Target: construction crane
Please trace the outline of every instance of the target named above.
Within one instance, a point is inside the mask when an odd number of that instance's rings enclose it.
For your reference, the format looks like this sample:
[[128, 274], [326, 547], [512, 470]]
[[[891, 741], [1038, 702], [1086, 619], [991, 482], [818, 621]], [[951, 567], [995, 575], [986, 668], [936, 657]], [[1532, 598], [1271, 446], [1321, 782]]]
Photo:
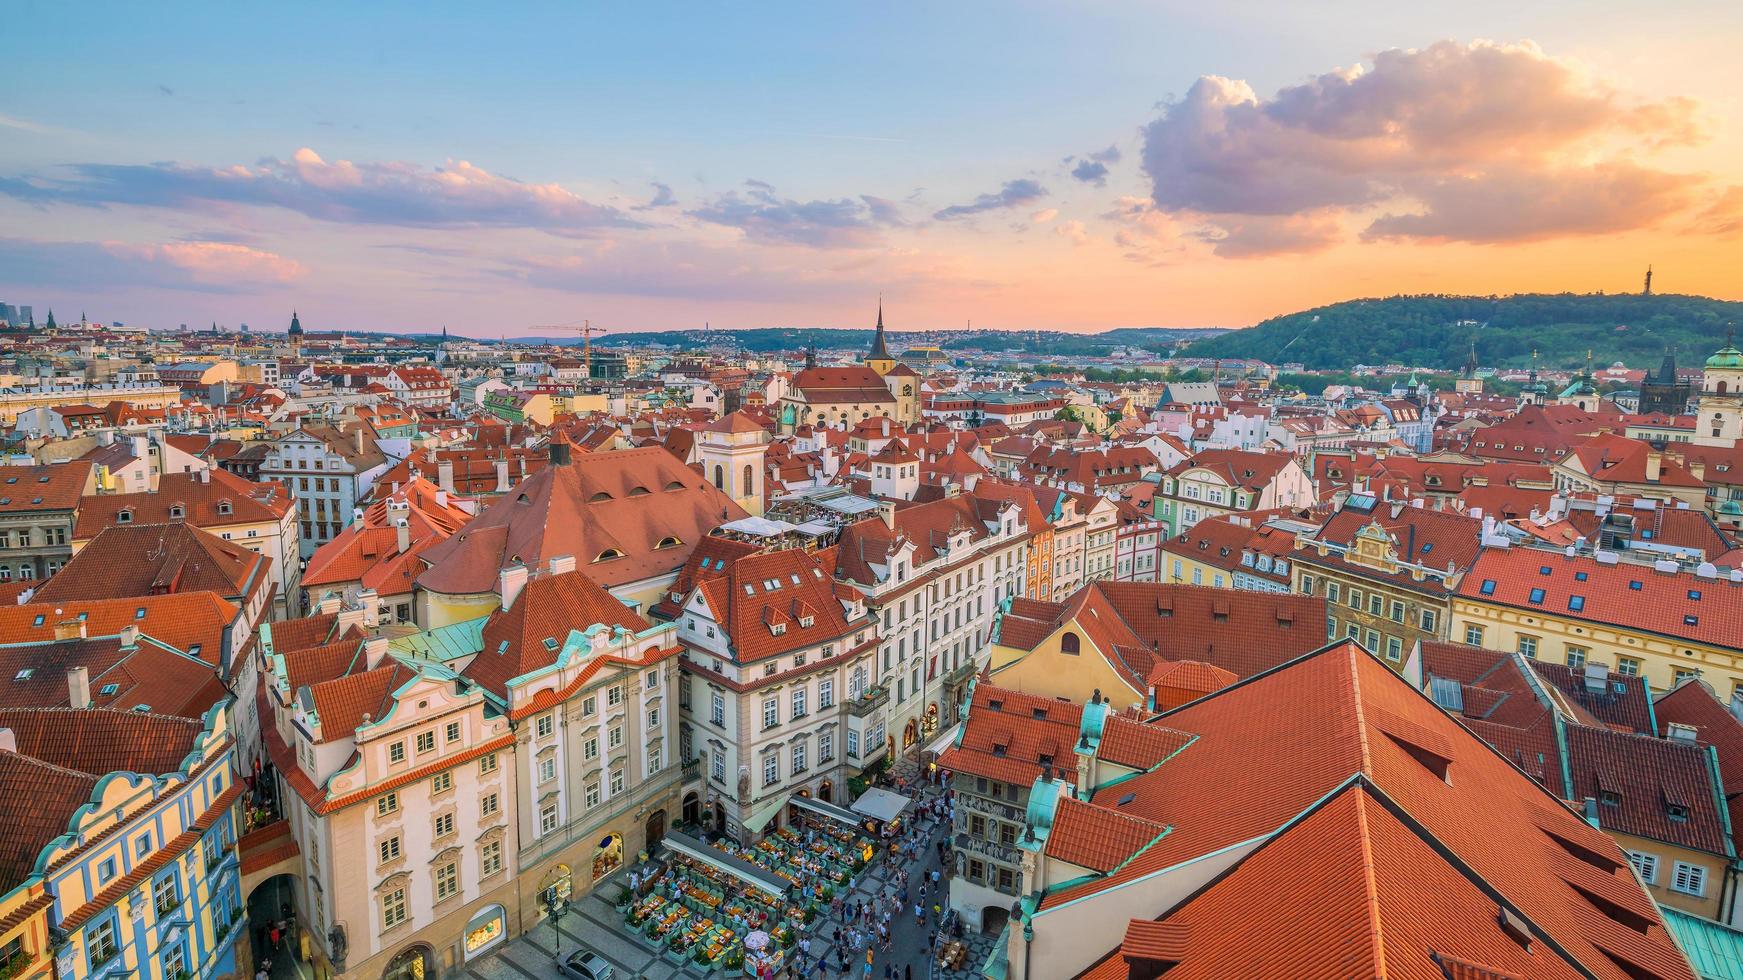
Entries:
[[572, 322], [567, 324], [534, 325], [530, 329], [536, 331], [546, 330], [567, 331], [573, 330], [583, 339], [583, 352], [584, 378], [591, 381], [591, 337], [595, 335], [602, 335], [610, 332], [604, 328], [592, 327], [589, 320], [583, 320], [581, 326], [575, 326]]

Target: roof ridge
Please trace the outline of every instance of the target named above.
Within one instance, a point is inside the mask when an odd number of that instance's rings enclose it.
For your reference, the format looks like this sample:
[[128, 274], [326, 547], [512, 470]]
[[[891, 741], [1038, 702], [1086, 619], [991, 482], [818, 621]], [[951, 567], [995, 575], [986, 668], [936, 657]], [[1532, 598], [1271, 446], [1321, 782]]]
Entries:
[[[1378, 883], [1375, 865], [1373, 845], [1365, 799], [1359, 793], [1354, 802], [1366, 905], [1365, 911], [1370, 923], [1368, 932], [1372, 951], [1374, 971], [1377, 977], [1386, 977], [1386, 947], [1384, 933], [1384, 922], [1379, 906]], [[1363, 739], [1364, 762], [1367, 753], [1365, 733]]]

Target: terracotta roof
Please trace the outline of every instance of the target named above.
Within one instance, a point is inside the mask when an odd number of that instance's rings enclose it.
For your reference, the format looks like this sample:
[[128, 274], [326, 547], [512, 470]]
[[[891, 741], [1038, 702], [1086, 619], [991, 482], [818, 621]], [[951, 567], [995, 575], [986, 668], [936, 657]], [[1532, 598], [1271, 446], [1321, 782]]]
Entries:
[[[1563, 953], [1598, 977], [1624, 977], [1618, 957], [1655, 976], [1688, 977], [1686, 966], [1616, 844], [1530, 780], [1381, 662], [1348, 641], [1326, 647], [1159, 717], [1162, 724], [1197, 737], [1154, 769], [1099, 790], [1088, 802], [1173, 828], [1110, 873], [1060, 885], [1042, 897], [1041, 914], [1245, 841], [1270, 839], [1229, 874], [1180, 908], [1154, 910], [1212, 942], [1203, 954], [1191, 939], [1181, 976], [1230, 976], [1228, 956], [1259, 957], [1234, 975], [1429, 975], [1420, 958], [1438, 952], [1506, 970], [1529, 964], [1502, 956], [1510, 939], [1494, 928], [1499, 897], [1545, 939], [1521, 977], [1543, 975]], [[1105, 899], [1129, 916], [1136, 891]], [[1397, 961], [1377, 970], [1367, 958], [1383, 949]], [[971, 714], [963, 736], [966, 743], [980, 720]], [[975, 700], [997, 695], [977, 684]], [[1400, 941], [1378, 941], [1394, 928]], [[1376, 896], [1375, 888], [1407, 889]]]
[[495, 501], [464, 529], [423, 553], [422, 559], [429, 567], [417, 579], [420, 587], [445, 594], [477, 594], [496, 590], [499, 570], [520, 563], [532, 568], [556, 556], [572, 555], [589, 576], [607, 588], [675, 572], [684, 562], [691, 548], [719, 524], [747, 516], [737, 504], [660, 447], [576, 455], [568, 465], [550, 465]]
[[[104, 636], [85, 639], [0, 644], [0, 707], [62, 707], [71, 703], [66, 672], [77, 665], [87, 668], [93, 706], [129, 709], [139, 705], [149, 706], [151, 712], [196, 718], [229, 693], [213, 664], [168, 648], [142, 635], [130, 648], [117, 636]], [[201, 651], [215, 657], [218, 651]]]
[[318, 744], [351, 738], [360, 724], [385, 717], [393, 703], [393, 691], [415, 676], [415, 672], [396, 661], [390, 660], [376, 668], [317, 682], [310, 686], [310, 693], [319, 725]]
[[1041, 775], [1044, 765], [1075, 766], [1073, 748], [1078, 738], [1083, 707], [1076, 704], [976, 683], [960, 741], [941, 754], [937, 764], [942, 768], [1026, 787]]
[[1530, 548], [1485, 548], [1461, 583], [1458, 594], [1463, 598], [1694, 641], [1743, 650], [1743, 585], [1720, 577], [1707, 578], [1685, 572], [1664, 572], [1636, 563], [1606, 563], [1589, 556], [1570, 556]]
[[815, 555], [802, 550], [791, 549], [740, 556], [727, 562], [724, 574], [705, 578], [696, 586], [702, 599], [731, 642], [733, 658], [739, 664], [748, 664], [791, 651], [846, 638], [856, 629], [865, 629], [868, 623], [850, 624], [834, 591], [835, 582]]
[[483, 650], [466, 666], [463, 674], [499, 696], [505, 696], [510, 681], [555, 662], [558, 651], [572, 629], [584, 631], [597, 623], [637, 632], [648, 629], [650, 623], [579, 571], [542, 575], [529, 580], [510, 607], [492, 612], [482, 631]]
[[[120, 525], [119, 514], [128, 512], [131, 524], [158, 524], [182, 521], [197, 527], [225, 527], [237, 524], [279, 522], [295, 504], [287, 488], [275, 483], [253, 483], [220, 468], [206, 471], [208, 479], [203, 481], [198, 473], [163, 473], [156, 491], [133, 493], [91, 495], [82, 500], [74, 533], [75, 540], [92, 539], [106, 527]], [[184, 516], [179, 518], [170, 516], [172, 508], [179, 508]], [[221, 512], [226, 504], [230, 513]]]
[[10, 888], [23, 881], [33, 870], [46, 844], [66, 832], [69, 816], [80, 806], [88, 802], [97, 781], [96, 776], [55, 766], [21, 754], [0, 750], [0, 881]]
[[[1573, 799], [1597, 798], [1600, 826], [1607, 830], [1682, 846], [1730, 858], [1733, 846], [1725, 829], [1726, 813], [1720, 809], [1721, 786], [1704, 747], [1690, 742], [1581, 726], [1566, 726], [1566, 738]], [[1681, 807], [1682, 817], [1673, 817], [1671, 809]]]
[[1168, 832], [1168, 825], [1101, 806], [1093, 806], [1063, 795], [1058, 801], [1045, 851], [1047, 857], [1102, 873], [1112, 871], [1131, 856]]
[[0, 513], [22, 513], [45, 511], [73, 510], [79, 506], [81, 496], [90, 477], [93, 464], [86, 459], [57, 464], [0, 466]]
[[133, 597], [68, 600], [50, 603], [0, 604], [0, 636], [9, 642], [52, 642], [59, 623], [83, 618], [88, 636], [114, 635], [129, 625], [184, 652], [199, 644], [202, 658], [215, 664], [221, 654], [224, 630], [236, 621], [239, 607], [208, 590]]
[[263, 580], [271, 559], [186, 523], [117, 525], [103, 529], [34, 595], [34, 602], [44, 603], [123, 596], [143, 596], [182, 592], [209, 591], [231, 600], [246, 598]]
[[1743, 832], [1743, 725], [1702, 681], [1690, 679], [1658, 698], [1654, 706], [1655, 716], [1662, 727], [1660, 734], [1668, 737], [1672, 723], [1694, 727], [1700, 742], [1712, 746], [1716, 752], [1722, 784], [1727, 787], [1726, 804], [1733, 836]]

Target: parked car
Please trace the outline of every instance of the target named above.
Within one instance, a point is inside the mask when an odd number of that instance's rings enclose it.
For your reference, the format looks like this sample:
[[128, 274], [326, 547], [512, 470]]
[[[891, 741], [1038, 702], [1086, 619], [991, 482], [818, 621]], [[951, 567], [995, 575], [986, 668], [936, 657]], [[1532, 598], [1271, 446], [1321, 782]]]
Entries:
[[596, 953], [584, 947], [566, 955], [561, 962], [560, 967], [562, 974], [570, 980], [614, 980], [614, 969], [609, 963]]

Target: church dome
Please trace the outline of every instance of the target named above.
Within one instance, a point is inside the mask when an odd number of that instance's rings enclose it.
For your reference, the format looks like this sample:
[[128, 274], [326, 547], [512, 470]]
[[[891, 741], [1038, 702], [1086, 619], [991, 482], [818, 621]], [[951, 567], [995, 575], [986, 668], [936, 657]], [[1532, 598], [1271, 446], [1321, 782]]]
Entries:
[[1706, 360], [1705, 367], [1710, 368], [1743, 369], [1743, 351], [1739, 351], [1734, 345], [1729, 343]]

